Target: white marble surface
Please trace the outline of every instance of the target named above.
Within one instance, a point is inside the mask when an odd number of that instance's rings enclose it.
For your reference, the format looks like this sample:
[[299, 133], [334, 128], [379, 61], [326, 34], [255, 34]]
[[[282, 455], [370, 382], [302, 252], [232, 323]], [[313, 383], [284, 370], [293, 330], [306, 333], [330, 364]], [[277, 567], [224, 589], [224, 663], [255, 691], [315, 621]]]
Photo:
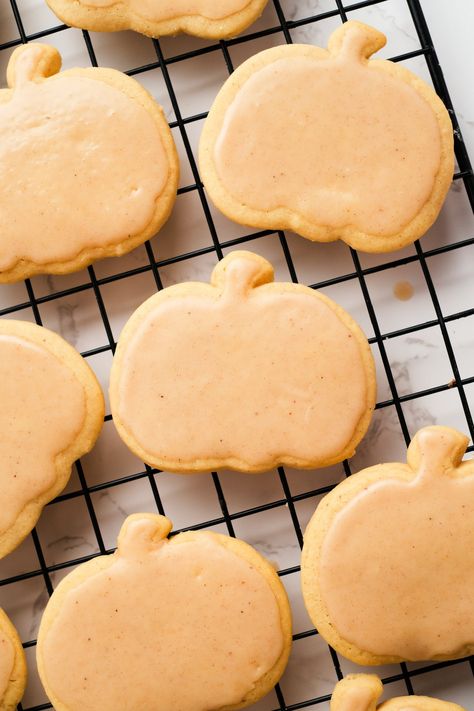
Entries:
[[[473, 68], [472, 32], [474, 7], [470, 0], [423, 0], [428, 20], [467, 145], [474, 149], [474, 103], [468, 75]], [[418, 262], [367, 275], [366, 282], [382, 334], [435, 319], [434, 307]], [[383, 341], [400, 396], [448, 383], [454, 376], [438, 326]], [[83, 496], [48, 506], [39, 523], [38, 532], [47, 564], [54, 565], [99, 551]], [[109, 344], [91, 288], [39, 305], [43, 324], [59, 332], [82, 352]], [[287, 706], [331, 692], [337, 676], [325, 643], [317, 635], [295, 641], [290, 663], [281, 684]], [[165, 510], [178, 529], [223, 517], [211, 475], [179, 477], [164, 473], [155, 477]], [[288, 507], [284, 503], [264, 512], [234, 520], [235, 534], [253, 544], [281, 569], [299, 565], [299, 546]], [[170, 76], [184, 118], [207, 110], [228, 73], [221, 52], [211, 52], [191, 61], [170, 64]], [[167, 259], [191, 250], [212, 246], [212, 240], [196, 190], [179, 196], [172, 218], [152, 244], [156, 258]], [[474, 245], [429, 258], [428, 264], [445, 317], [472, 307], [474, 300], [472, 272]], [[156, 510], [148, 478], [141, 478], [91, 494], [106, 549], [113, 547], [121, 522], [128, 513]], [[312, 285], [355, 270], [349, 250], [341, 244], [313, 245], [294, 235], [287, 236], [299, 280]], [[143, 466], [120, 442], [111, 422], [107, 422], [95, 450], [81, 462], [88, 485], [93, 486], [143, 471]], [[394, 56], [420, 46], [405, 0], [388, 1], [349, 13], [351, 17], [374, 24], [389, 36], [382, 56]], [[353, 470], [387, 459], [404, 459], [405, 448], [396, 409], [392, 404], [377, 410], [369, 433], [351, 463]], [[0, 602], [15, 620], [24, 641], [34, 640], [47, 594], [42, 576], [34, 576], [24, 582], [0, 587]], [[220, 477], [230, 514], [285, 498], [281, 483], [276, 471], [253, 478], [223, 471]], [[411, 435], [422, 425], [437, 422], [468, 430], [456, 387], [439, 393], [403, 402], [402, 410]], [[454, 183], [438, 222], [421, 241], [425, 251], [473, 236], [474, 222], [462, 183]], [[133, 277], [100, 286], [115, 340], [131, 312], [157, 288], [151, 272], [146, 271]], [[100, 65], [129, 69], [157, 61], [152, 42], [132, 33], [90, 36]], [[422, 673], [413, 678], [414, 691], [452, 700], [473, 710], [474, 686], [470, 667], [465, 662], [437, 672]], [[448, 330], [463, 378], [474, 377], [474, 316], [449, 323]], [[322, 289], [343, 305], [372, 337], [374, 332], [357, 278]], [[207, 279], [217, 256], [212, 252], [159, 269], [164, 286], [188, 279]], [[286, 472], [294, 496], [340, 480], [344, 475], [341, 465], [318, 472]], [[65, 67], [89, 63], [81, 32], [67, 29], [51, 35], [49, 41], [62, 51]], [[30, 536], [17, 551], [0, 563], [0, 580], [38, 569], [38, 559]], [[41, 0], [17, 0], [27, 34], [57, 26], [57, 21]], [[87, 271], [64, 277], [38, 277], [31, 281], [37, 298], [89, 282]], [[280, 0], [287, 19], [297, 19], [336, 9], [335, 0]], [[143, 246], [123, 258], [104, 261], [94, 267], [98, 279], [149, 264]], [[247, 246], [271, 259], [281, 280], [290, 278], [281, 247], [275, 235], [251, 241]], [[340, 20], [336, 17], [301, 26], [290, 33], [295, 41], [323, 44]], [[298, 573], [283, 576], [293, 607], [296, 634], [312, 628], [300, 596]], [[170, 121], [176, 120], [160, 69], [153, 68], [138, 77], [163, 105]], [[285, 42], [281, 32], [229, 48], [235, 66], [260, 49]], [[0, 43], [19, 37], [8, 0], [0, 0]], [[166, 57], [211, 43], [190, 38], [166, 38], [160, 43]], [[24, 708], [45, 702], [34, 668], [34, 648], [27, 650], [31, 673]], [[0, 286], [0, 309], [27, 301], [25, 285]], [[247, 234], [245, 229], [226, 220], [211, 207], [220, 240], [224, 241]], [[414, 246], [392, 255], [360, 255], [361, 265], [368, 268], [415, 254]], [[392, 399], [379, 348], [372, 346], [376, 360], [380, 403]], [[111, 355], [109, 351], [89, 358], [106, 391]], [[182, 164], [181, 186], [195, 182], [178, 129], [174, 129]], [[313, 496], [296, 502], [296, 510], [303, 529], [319, 500]], [[394, 285], [408, 280], [415, 290], [411, 301], [399, 301], [393, 296]], [[247, 32], [276, 26], [277, 18], [271, 1], [261, 20]], [[428, 79], [428, 74], [423, 56], [406, 62], [406, 66]], [[195, 151], [202, 122], [188, 123], [186, 132]], [[274, 693], [255, 707], [263, 711], [279, 707]], [[4, 72], [11, 50], [0, 51], [0, 86], [4, 84]], [[14, 313], [15, 318], [33, 320], [32, 309], [26, 308]], [[403, 681], [389, 684], [390, 695], [405, 692]], [[75, 472], [66, 491], [77, 492], [81, 486]], [[401, 673], [399, 666], [380, 669], [384, 677]], [[466, 387], [467, 398], [474, 404], [474, 384]], [[68, 571], [63, 569], [52, 574], [53, 585]], [[340, 658], [344, 674], [356, 667]], [[226, 532], [225, 524], [217, 523], [214, 529]], [[326, 702], [316, 708], [329, 709]]]

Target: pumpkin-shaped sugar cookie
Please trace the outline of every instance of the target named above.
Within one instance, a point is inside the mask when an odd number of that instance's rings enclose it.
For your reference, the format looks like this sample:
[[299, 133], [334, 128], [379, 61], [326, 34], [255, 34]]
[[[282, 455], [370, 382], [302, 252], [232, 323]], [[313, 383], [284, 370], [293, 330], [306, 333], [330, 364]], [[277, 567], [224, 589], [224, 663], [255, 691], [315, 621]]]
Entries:
[[134, 313], [121, 334], [112, 367], [110, 393], [113, 418], [122, 440], [144, 461], [159, 468], [183, 473], [213, 470], [222, 467], [251, 472], [265, 471], [281, 463], [303, 468], [322, 467], [350, 457], [368, 428], [375, 401], [375, 382], [373, 361], [367, 340], [352, 318], [333, 301], [306, 286], [288, 283], [273, 283], [273, 269], [265, 259], [250, 252], [232, 252], [214, 268], [211, 284], [187, 283], [170, 287], [151, 297]]
[[134, 80], [115, 70], [98, 68], [72, 69], [59, 73], [61, 59], [56, 49], [48, 45], [28, 44], [15, 50], [9, 62], [7, 76], [9, 88], [0, 93], [0, 282], [16, 281], [38, 273], [64, 273], [77, 270], [100, 258], [124, 254], [156, 233], [168, 217], [175, 200], [178, 175], [177, 155], [172, 136], [161, 109], [147, 92]]
[[270, 690], [284, 672], [291, 644], [291, 617], [286, 593], [273, 567], [252, 548], [242, 541], [211, 532], [185, 532], [167, 540], [172, 524], [166, 517], [149, 514], [135, 514], [126, 520], [119, 535], [117, 552], [112, 556], [104, 556], [83, 564], [59, 584], [45, 610], [38, 636], [37, 660], [42, 683], [56, 711], [135, 711], [139, 709], [150, 711], [230, 711], [253, 703]]
[[377, 706], [377, 702], [383, 693], [383, 686], [378, 676], [365, 674], [352, 674], [337, 683], [330, 702], [330, 711], [467, 711], [462, 707], [456, 704], [424, 696], [406, 696], [391, 699]]
[[204, 126], [200, 147], [200, 167], [206, 189], [217, 207], [230, 218], [244, 225], [272, 229], [290, 229], [311, 240], [326, 242], [340, 238], [353, 247], [368, 252], [384, 252], [398, 249], [420, 237], [436, 219], [451, 181], [454, 165], [452, 124], [441, 99], [422, 80], [398, 64], [382, 60], [369, 60], [370, 56], [385, 44], [385, 36], [373, 28], [350, 20], [330, 37], [328, 51], [309, 45], [286, 45], [265, 50], [243, 63], [226, 82], [217, 97]]
[[3, 610], [0, 607], [0, 711], [14, 711], [22, 698], [26, 684], [27, 676], [27, 670], [25, 656], [21, 641], [16, 630]]
[[34, 527], [44, 505], [55, 497], [67, 484], [73, 462], [92, 448], [103, 424], [104, 404], [102, 392], [93, 372], [76, 350], [59, 336], [48, 330], [30, 323], [0, 319], [0, 559], [14, 549]]
[[96, 31], [113, 31], [131, 29], [152, 37], [177, 34], [183, 32], [205, 38], [221, 39], [237, 35], [255, 21], [261, 14], [268, 0], [192, 0], [47, 0], [49, 5], [62, 21], [73, 26]]
[[461, 461], [469, 439], [449, 427], [431, 426], [420, 430], [410, 444], [406, 463], [381, 464], [366, 469], [342, 482], [321, 501], [306, 530], [302, 561], [302, 588], [307, 609], [316, 627], [327, 642], [349, 659], [364, 665], [386, 664], [403, 660], [413, 661], [458, 658], [474, 652], [474, 460]]

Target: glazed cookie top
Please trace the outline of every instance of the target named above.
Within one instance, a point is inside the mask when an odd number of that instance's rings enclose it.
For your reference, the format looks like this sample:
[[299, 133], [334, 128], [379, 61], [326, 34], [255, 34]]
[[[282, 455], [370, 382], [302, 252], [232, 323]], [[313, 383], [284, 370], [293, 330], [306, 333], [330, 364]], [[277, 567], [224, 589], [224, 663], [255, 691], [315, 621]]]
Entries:
[[120, 533], [116, 555], [80, 567], [60, 584], [45, 614], [39, 634], [39, 671], [48, 694], [58, 711], [84, 711], [99, 707], [105, 711], [116, 711], [125, 697], [128, 708], [165, 709], [178, 708], [182, 711], [208, 711], [245, 703], [260, 680], [280, 665], [279, 676], [286, 662], [291, 638], [291, 626], [287, 600], [275, 571], [249, 546], [226, 536], [205, 532], [180, 534], [170, 540], [165, 539], [172, 525], [164, 516], [137, 514], [127, 519]]
[[124, 5], [128, 8], [130, 14], [135, 14], [144, 18], [159, 21], [174, 19], [181, 16], [197, 15], [210, 20], [221, 20], [243, 10], [251, 4], [251, 0], [221, 0], [217, 3], [213, 0], [124, 0], [89, 0], [78, 0], [81, 4], [87, 7], [103, 8]]
[[0, 707], [9, 685], [12, 671], [14, 666], [15, 652], [14, 647], [8, 635], [0, 629]]
[[74, 25], [88, 29], [106, 30], [134, 29], [147, 35], [156, 36], [185, 32], [207, 38], [225, 38], [239, 33], [260, 16], [268, 0], [188, 0], [75, 0], [47, 0], [51, 7], [60, 18]]
[[15, 547], [34, 526], [43, 504], [52, 497], [56, 489], [65, 486], [73, 460], [90, 448], [100, 429], [103, 415], [103, 397], [95, 377], [78, 353], [58, 336], [38, 326], [27, 323], [3, 320], [0, 324], [0, 430], [2, 434], [0, 444], [0, 558]]
[[143, 233], [155, 220], [161, 199], [168, 214], [176, 188], [177, 169], [172, 138], [160, 108], [137, 82], [114, 70], [92, 68], [69, 70], [58, 74], [61, 60], [56, 49], [47, 45], [29, 44], [16, 50], [10, 59], [7, 76], [10, 89], [0, 92], [0, 194], [0, 212], [3, 228], [0, 235], [0, 281], [24, 277], [24, 261], [33, 263], [28, 273], [69, 270], [66, 265], [77, 262], [77, 269], [101, 255], [102, 251]]
[[414, 239], [413, 232], [422, 218], [425, 231], [435, 218], [451, 180], [453, 169], [452, 127], [446, 110], [432, 90], [419, 79], [400, 66], [386, 61], [368, 61], [369, 56], [385, 44], [385, 36], [373, 28], [350, 20], [331, 36], [328, 51], [308, 45], [292, 45], [273, 48], [260, 53], [241, 65], [225, 84], [209, 114], [201, 140], [200, 159], [204, 182], [217, 206], [229, 216], [244, 224], [263, 227], [288, 227], [311, 239], [325, 241], [340, 238], [357, 248], [368, 251], [388, 251]]
[[[3, 472], [0, 494], [0, 535], [10, 528], [28, 501], [49, 490], [55, 477], [53, 459], [64, 447], [64, 443], [72, 440], [80, 430], [85, 416], [86, 400], [83, 388], [71, 370], [49, 351], [21, 337], [0, 333], [0, 388], [1, 392], [0, 425], [3, 435], [0, 441], [0, 466]], [[67, 393], [67, 408], [61, 406]]]
[[15, 710], [23, 695], [26, 683], [27, 675], [25, 656], [21, 641], [16, 630], [4, 611], [0, 607], [0, 707], [1, 711], [13, 711]]
[[337, 631], [338, 638], [331, 641], [342, 650], [341, 639], [345, 641], [343, 653], [356, 661], [363, 660], [352, 652], [354, 647], [370, 655], [369, 664], [399, 659], [412, 661], [463, 656], [474, 648], [474, 534], [472, 523], [474, 516], [474, 461], [461, 462], [468, 440], [458, 432], [449, 428], [432, 426], [419, 431], [408, 448], [407, 465], [393, 464], [379, 465], [363, 471], [339, 485], [323, 502], [310, 523], [306, 534], [303, 561], [303, 587], [307, 602], [323, 610], [324, 618], [319, 625], [322, 635], [327, 634], [326, 623], [331, 625], [330, 635]]
[[244, 471], [263, 471], [283, 462], [305, 467], [324, 466], [352, 455], [370, 420], [375, 398], [375, 382], [372, 357], [367, 341], [357, 325], [343, 309], [323, 295], [307, 287], [289, 283], [273, 283], [273, 269], [265, 259], [249, 252], [234, 252], [225, 257], [213, 271], [211, 284], [191, 283], [171, 287], [152, 297], [135, 312], [121, 335], [112, 370], [110, 395], [113, 418], [121, 436], [143, 460], [171, 471], [203, 471], [225, 466]]
[[383, 686], [378, 676], [365, 674], [351, 674], [336, 684], [330, 703], [330, 711], [466, 711], [461, 707], [455, 704], [423, 696], [408, 696], [391, 699], [377, 706], [377, 702], [383, 693]]

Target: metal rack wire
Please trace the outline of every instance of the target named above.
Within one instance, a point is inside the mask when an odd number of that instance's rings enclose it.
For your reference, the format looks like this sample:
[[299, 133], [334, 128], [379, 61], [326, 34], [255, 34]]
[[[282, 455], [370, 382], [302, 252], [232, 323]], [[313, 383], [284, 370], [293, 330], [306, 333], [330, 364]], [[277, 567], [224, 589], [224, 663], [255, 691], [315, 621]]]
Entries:
[[[427, 250], [417, 241], [414, 254], [363, 269], [358, 253], [350, 249], [352, 267], [347, 273], [310, 285], [317, 289], [355, 280], [359, 282], [374, 334], [369, 342], [378, 349], [391, 393], [389, 398], [377, 403], [378, 409], [394, 406], [405, 442], [409, 444], [410, 436], [402, 405], [406, 402], [455, 388], [472, 438], [474, 438], [474, 423], [465, 388], [474, 382], [474, 377], [462, 379], [448, 327], [451, 322], [474, 315], [474, 307], [444, 316], [430, 270], [430, 257], [460, 250], [474, 244], [474, 237]], [[385, 2], [385, 0], [369, 0], [348, 4], [341, 0], [334, 0], [334, 9], [291, 21], [286, 18], [284, 0], [273, 0], [278, 23], [270, 28], [245, 34], [229, 41], [221, 41], [178, 54], [165, 57], [160, 40], [152, 40], [157, 60], [126, 72], [134, 76], [158, 67], [161, 71], [175, 117], [170, 126], [178, 131], [186, 152], [194, 182], [179, 189], [180, 194], [193, 192], [197, 194], [211, 237], [211, 245], [161, 260], [157, 259], [151, 243], [146, 244], [147, 264], [99, 278], [93, 266], [87, 269], [88, 279], [79, 285], [37, 296], [30, 280], [26, 281], [27, 300], [1, 309], [0, 316], [16, 318], [26, 309], [31, 309], [37, 323], [42, 324], [41, 305], [88, 289], [96, 300], [108, 343], [83, 351], [85, 359], [105, 352], [114, 352], [115, 340], [101, 288], [113, 282], [122, 282], [125, 289], [127, 278], [146, 272], [151, 272], [157, 289], [163, 288], [160, 270], [173, 263], [212, 253], [220, 259], [225, 249], [252, 242], [273, 233], [269, 231], [254, 232], [229, 240], [221, 240], [200, 178], [188, 131], [189, 125], [205, 119], [206, 113], [184, 116], [174, 86], [170, 71], [172, 65], [209, 53], [220, 53], [230, 73], [234, 69], [229, 48], [279, 32], [287, 43], [292, 43], [292, 30], [330, 18], [346, 21], [354, 11]], [[435, 314], [434, 319], [388, 332], [383, 332], [367, 284], [367, 276], [415, 262], [420, 266]], [[439, 327], [453, 375], [451, 382], [403, 395], [399, 395], [386, 347], [386, 339], [422, 331], [433, 327]], [[2, 587], [41, 577], [49, 595], [53, 590], [52, 574], [86, 561], [97, 554], [113, 552], [106, 547], [93, 501], [93, 494], [137, 480], [148, 480], [158, 512], [165, 513], [160, 490], [160, 473], [147, 466], [131, 474], [89, 486], [82, 464], [78, 461], [77, 468], [80, 487], [58, 497], [50, 506], [79, 497], [84, 500], [97, 542], [98, 552], [52, 565], [47, 564], [39, 534], [36, 529], [31, 533], [38, 565], [30, 571], [0, 580], [0, 600]], [[453, 179], [462, 184], [474, 212], [474, 176], [426, 21], [418, 0], [406, 0], [419, 40], [419, 49], [393, 57], [393, 61], [402, 61], [418, 56], [424, 56], [435, 89], [449, 110], [453, 123], [456, 156], [459, 169]], [[234, 522], [274, 508], [287, 507], [300, 547], [303, 539], [297, 508], [298, 502], [325, 494], [333, 484], [296, 494], [292, 493], [286, 471], [281, 467], [277, 473], [284, 494], [281, 498], [255, 507], [230, 513], [218, 472], [211, 475], [220, 506], [221, 516], [194, 525], [194, 529], [224, 524], [229, 534], [234, 536]], [[19, 38], [0, 43], [0, 52], [25, 42], [44, 39], [65, 29], [65, 25], [58, 25], [27, 35], [20, 8], [23, 0], [9, 0], [18, 30]], [[469, 663], [474, 676], [474, 661], [463, 659], [450, 662], [432, 664], [412, 669], [401, 663], [398, 673], [383, 678], [385, 683], [403, 681], [409, 694], [413, 692], [412, 678], [453, 665]], [[292, 711], [320, 705], [330, 697], [325, 695], [287, 704], [281, 687], [276, 686], [276, 697], [279, 711]], [[298, 281], [297, 271], [287, 238], [282, 231], [275, 235], [279, 241], [292, 281]], [[83, 38], [92, 66], [99, 65], [89, 32], [83, 32]], [[343, 677], [340, 661], [334, 650], [329, 649], [336, 676]], [[21, 711], [39, 711], [52, 707], [45, 703], [34, 706], [18, 706]], [[317, 634], [317, 630], [309, 629], [295, 634], [294, 642]], [[299, 571], [298, 565], [278, 571], [282, 579]], [[35, 646], [36, 640], [27, 640], [23, 646], [28, 649]], [[343, 463], [345, 475], [351, 475], [350, 463]]]

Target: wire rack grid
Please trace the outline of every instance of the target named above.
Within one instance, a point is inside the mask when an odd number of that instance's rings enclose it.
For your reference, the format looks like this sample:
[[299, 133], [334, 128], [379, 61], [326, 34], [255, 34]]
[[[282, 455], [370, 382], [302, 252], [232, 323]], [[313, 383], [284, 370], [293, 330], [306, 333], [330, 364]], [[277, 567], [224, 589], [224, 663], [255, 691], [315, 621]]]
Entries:
[[[390, 0], [366, 0], [346, 5], [343, 0], [324, 0], [300, 4], [315, 11], [296, 14], [294, 1], [271, 0], [265, 19], [234, 40], [205, 43], [191, 38], [173, 41], [144, 39], [153, 50], [153, 57], [139, 66], [121, 67], [138, 80], [158, 69], [170, 110], [170, 123], [187, 163], [188, 181], [179, 188], [179, 196], [196, 195], [209, 243], [158, 258], [156, 240], [146, 243], [143, 263], [130, 265], [126, 258], [109, 260], [112, 268], [101, 275], [99, 267], [92, 266], [71, 282], [66, 277], [47, 281], [48, 289], [43, 290], [41, 278], [25, 281], [24, 291], [0, 292], [0, 317], [30, 319], [46, 326], [44, 315], [53, 303], [82, 294], [92, 295], [106, 342], [82, 342], [81, 353], [94, 367], [99, 356], [113, 354], [117, 335], [104, 291], [117, 284], [124, 296], [133, 279], [146, 274], [153, 278], [153, 289], [162, 289], [168, 280], [163, 277], [167, 268], [198, 258], [220, 259], [231, 248], [242, 245], [265, 252], [269, 237], [279, 253], [278, 259], [294, 282], [305, 281], [312, 287], [329, 291], [348, 283], [358, 285], [367, 320], [367, 326], [380, 377], [384, 378], [383, 397], [377, 402], [376, 413], [393, 412], [399, 441], [407, 446], [413, 433], [413, 421], [408, 421], [405, 405], [447, 393], [457, 395], [454, 405], [473, 439], [474, 425], [469, 399], [474, 373], [465, 376], [451, 327], [474, 316], [474, 309], [468, 301], [452, 311], [443, 308], [433, 275], [434, 260], [467, 259], [474, 242], [473, 235], [456, 235], [434, 248], [428, 240], [385, 260], [371, 260], [342, 245], [344, 272], [310, 281], [298, 253], [298, 238], [282, 232], [258, 231], [225, 239], [218, 217], [208, 201], [198, 170], [192, 134], [206, 116], [206, 110], [188, 114], [176, 89], [173, 69], [179, 65], [194, 66], [203, 56], [225, 63], [226, 71], [232, 73], [239, 49], [251, 54], [260, 40], [278, 44], [293, 42], [313, 27], [331, 27], [365, 10], [389, 4]], [[134, 470], [123, 473], [105, 444], [101, 463], [101, 478], [91, 482], [86, 461], [76, 462], [76, 475], [67, 490], [48, 506], [27, 544], [34, 553], [27, 563], [7, 566], [3, 560], [0, 566], [0, 602], [14, 617], [26, 604], [20, 586], [35, 581], [44, 592], [34, 600], [39, 615], [56, 582], [73, 567], [97, 555], [113, 552], [113, 539], [105, 533], [99, 498], [137, 482], [145, 483], [156, 511], [170, 515], [166, 501], [170, 476], [134, 461]], [[178, 496], [194, 496], [196, 511], [191, 526], [184, 515], [177, 529], [223, 528], [230, 534], [245, 538], [252, 518], [284, 509], [290, 522], [297, 549], [302, 546], [304, 525], [320, 497], [360, 465], [357, 460], [323, 472], [305, 473], [303, 477], [282, 468], [259, 479], [263, 484], [221, 471], [204, 476], [218, 503], [218, 512], [212, 516], [199, 499], [203, 476], [196, 487], [184, 479]], [[313, 646], [298, 657], [272, 695], [258, 705], [263, 711], [294, 711], [305, 708], [326, 708], [333, 683], [353, 668], [323, 643], [304, 616], [294, 635], [294, 650], [309, 641]], [[425, 61], [433, 86], [449, 110], [453, 124], [457, 165], [453, 188], [474, 212], [474, 174], [419, 0], [402, 0], [415, 30], [418, 46], [390, 58], [399, 63], [419, 58]], [[418, 268], [425, 300], [430, 303], [431, 317], [416, 323], [403, 323], [387, 329], [371, 289], [371, 280], [396, 270]], [[390, 342], [436, 332], [450, 375], [444, 382], [419, 388], [402, 386], [390, 352]], [[94, 539], [93, 551], [75, 555], [76, 545], [64, 545], [61, 558], [52, 561], [42, 531], [42, 520], [47, 520], [61, 503], [83, 501]], [[472, 680], [474, 669], [472, 658], [443, 663], [392, 666], [379, 670], [393, 693], [416, 693], [418, 679], [436, 677], [441, 688], [449, 668], [459, 669]], [[53, 41], [58, 34], [76, 32], [56, 22], [28, 31], [24, 18], [33, 0], [3, 0], [17, 30], [8, 38], [0, 31], [0, 57], [7, 56], [17, 44], [32, 41]], [[21, 629], [33, 681], [19, 710], [38, 711], [52, 707], [41, 694], [34, 670], [35, 625], [31, 635]], [[305, 654], [314, 655], [314, 673], [322, 663], [328, 676], [326, 686], [299, 685], [298, 665]], [[279, 574], [294, 598], [298, 584], [299, 564], [294, 560], [279, 566]], [[80, 36], [91, 64], [98, 67], [97, 36], [83, 31]], [[247, 489], [246, 506], [229, 504], [229, 494], [237, 476], [240, 487]], [[322, 246], [312, 245], [315, 262]], [[129, 32], [119, 39], [124, 44], [132, 36]], [[64, 537], [67, 544], [75, 537]], [[112, 418], [106, 414], [106, 426]]]

